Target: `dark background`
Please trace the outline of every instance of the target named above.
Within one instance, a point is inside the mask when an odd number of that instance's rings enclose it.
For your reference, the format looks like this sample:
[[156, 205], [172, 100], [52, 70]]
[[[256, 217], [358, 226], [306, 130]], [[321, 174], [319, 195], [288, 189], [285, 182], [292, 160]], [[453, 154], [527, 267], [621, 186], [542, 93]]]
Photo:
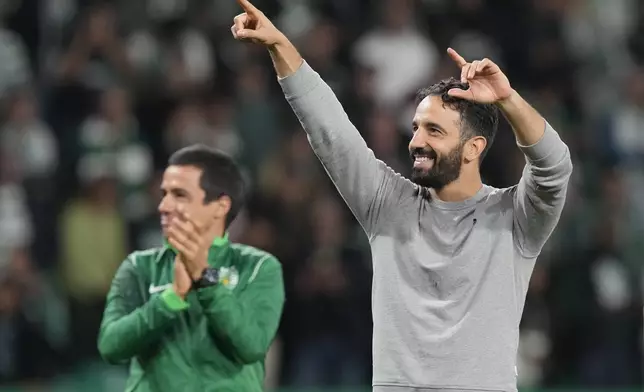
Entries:
[[[228, 29], [239, 10], [234, 0], [127, 0], [103, 2], [72, 0], [1, 0], [0, 7], [0, 384], [34, 390], [121, 391], [126, 369], [104, 365], [96, 355], [96, 335], [106, 293], [116, 268], [130, 251], [159, 245], [161, 239], [156, 211], [159, 175], [170, 152], [199, 141], [228, 151], [241, 163], [253, 191], [246, 209], [231, 228], [231, 238], [275, 253], [284, 265], [288, 300], [279, 334], [267, 360], [268, 387], [368, 387], [371, 367], [370, 256], [366, 238], [329, 182], [295, 118], [285, 103], [264, 49], [234, 42]], [[517, 90], [539, 109], [570, 146], [575, 166], [568, 203], [558, 227], [539, 260], [532, 279], [523, 320], [519, 360], [519, 378], [521, 387], [556, 388], [642, 388], [644, 213], [644, 4], [635, 0], [350, 0], [259, 0], [255, 1], [297, 45], [306, 59], [332, 87], [377, 156], [406, 175], [412, 165], [407, 155], [414, 91], [441, 78], [459, 74], [444, 52], [451, 45], [468, 59], [488, 57], [500, 64]], [[486, 183], [502, 188], [517, 183], [524, 161], [505, 122], [482, 169]]]

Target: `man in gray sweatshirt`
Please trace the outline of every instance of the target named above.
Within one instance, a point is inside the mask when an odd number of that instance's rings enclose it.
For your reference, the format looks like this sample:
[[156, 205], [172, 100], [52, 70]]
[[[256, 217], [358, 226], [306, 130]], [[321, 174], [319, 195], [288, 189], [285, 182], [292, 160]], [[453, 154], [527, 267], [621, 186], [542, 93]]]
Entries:
[[[306, 131], [311, 145], [340, 193], [369, 238], [373, 261], [373, 390], [378, 392], [495, 391], [516, 391], [516, 357], [519, 338], [519, 326], [530, 277], [538, 255], [557, 224], [564, 205], [572, 165], [568, 148], [545, 120], [514, 90], [500, 68], [488, 59], [469, 63], [450, 48], [447, 52], [461, 70], [461, 80], [446, 80], [423, 91], [412, 123], [414, 133], [409, 146], [414, 168], [411, 180], [400, 176], [375, 157], [351, 122], [331, 89], [301, 57], [285, 36], [256, 8], [246, 0], [238, 0], [244, 11], [235, 18], [232, 34], [237, 39], [267, 46], [286, 98]], [[498, 123], [498, 109], [513, 127], [518, 146], [525, 155], [526, 165], [518, 185], [504, 189], [497, 189], [483, 184], [479, 173], [480, 161], [491, 145]]]

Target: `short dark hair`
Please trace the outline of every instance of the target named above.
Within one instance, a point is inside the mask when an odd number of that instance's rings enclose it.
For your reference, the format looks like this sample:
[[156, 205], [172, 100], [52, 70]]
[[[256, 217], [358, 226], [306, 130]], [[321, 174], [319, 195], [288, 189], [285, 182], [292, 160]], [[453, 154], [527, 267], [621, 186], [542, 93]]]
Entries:
[[226, 228], [230, 225], [241, 209], [244, 203], [245, 193], [245, 184], [240, 169], [231, 156], [217, 149], [200, 144], [195, 144], [178, 150], [171, 155], [168, 161], [168, 165], [185, 166], [193, 166], [201, 170], [200, 186], [205, 191], [204, 202], [206, 204], [219, 199], [223, 196], [228, 196], [231, 200], [231, 207], [226, 218]]
[[499, 119], [498, 110], [496, 106], [492, 104], [482, 104], [451, 96], [447, 93], [451, 89], [461, 89], [465, 90], [469, 89], [469, 85], [452, 77], [443, 80], [427, 88], [421, 89], [417, 94], [417, 105], [428, 96], [439, 96], [443, 103], [443, 107], [448, 107], [460, 113], [461, 125], [461, 140], [464, 141], [475, 136], [482, 136], [486, 138], [487, 144], [480, 157], [481, 161], [483, 160], [493, 143], [498, 127]]

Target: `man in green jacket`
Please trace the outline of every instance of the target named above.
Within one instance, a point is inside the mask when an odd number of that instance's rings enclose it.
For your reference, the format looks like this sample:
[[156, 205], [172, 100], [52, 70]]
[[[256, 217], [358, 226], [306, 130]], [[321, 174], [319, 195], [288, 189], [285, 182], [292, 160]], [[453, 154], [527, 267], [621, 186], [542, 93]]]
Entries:
[[199, 392], [218, 391], [251, 392], [263, 390], [265, 356], [277, 330], [284, 303], [284, 290], [281, 264], [271, 254], [248, 246], [230, 243], [225, 230], [241, 208], [244, 190], [241, 174], [231, 158], [222, 153], [204, 146], [191, 146], [178, 151], [171, 156], [161, 185], [163, 196], [159, 209], [166, 244], [161, 248], [134, 252], [122, 263], [115, 276], [109, 293], [98, 340], [98, 349], [105, 360], [111, 363], [129, 363], [130, 374], [126, 388], [127, 392]]

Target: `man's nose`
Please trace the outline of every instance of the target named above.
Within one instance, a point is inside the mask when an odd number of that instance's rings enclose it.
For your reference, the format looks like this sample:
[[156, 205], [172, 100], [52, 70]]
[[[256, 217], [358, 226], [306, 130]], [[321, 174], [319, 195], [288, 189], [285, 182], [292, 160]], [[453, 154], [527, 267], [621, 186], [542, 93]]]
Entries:
[[160, 202], [158, 208], [159, 212], [163, 213], [167, 213], [172, 212], [173, 207], [172, 209], [173, 204], [171, 200], [170, 201], [168, 197], [164, 197]]
[[409, 149], [412, 150], [416, 148], [424, 148], [425, 146], [425, 142], [422, 135], [420, 131], [416, 131], [412, 137], [409, 143]]

